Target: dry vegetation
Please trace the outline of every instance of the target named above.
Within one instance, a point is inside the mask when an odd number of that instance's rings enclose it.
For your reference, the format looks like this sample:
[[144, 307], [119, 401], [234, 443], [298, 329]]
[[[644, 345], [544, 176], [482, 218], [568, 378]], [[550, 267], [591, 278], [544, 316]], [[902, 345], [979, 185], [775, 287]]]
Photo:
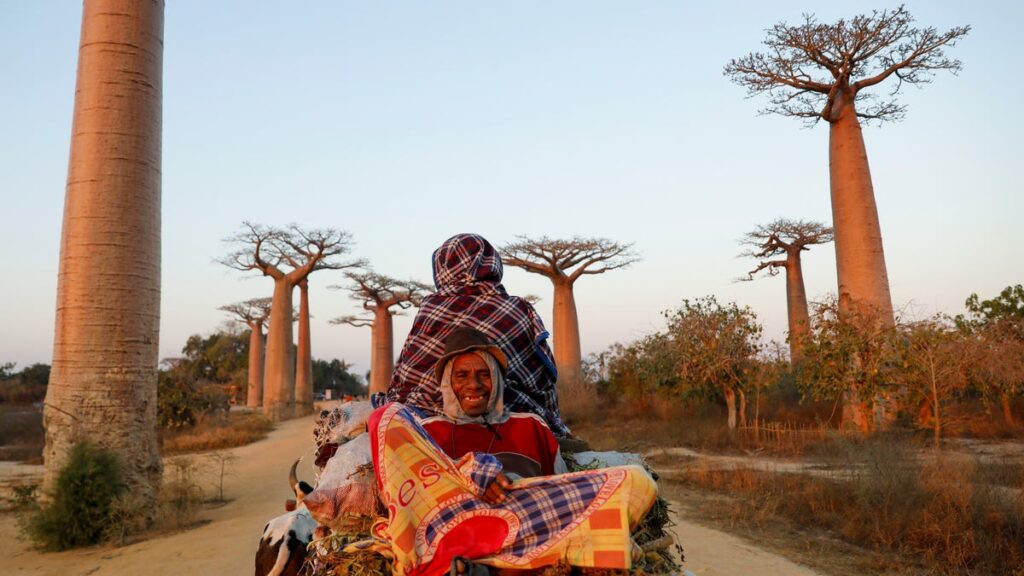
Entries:
[[230, 412], [225, 420], [213, 420], [201, 423], [191, 428], [173, 431], [164, 431], [162, 438], [162, 454], [169, 455], [229, 448], [248, 444], [266, 437], [273, 428], [273, 424], [260, 412]]
[[[770, 406], [764, 410], [770, 415], [784, 413], [792, 418], [786, 426], [743, 428], [732, 434], [721, 424], [721, 416], [705, 406], [674, 407], [665, 401], [654, 401], [646, 408], [647, 418], [635, 409], [619, 408], [573, 424], [573, 430], [598, 449], [617, 449], [644, 452], [654, 448], [678, 446], [695, 452], [685, 457], [663, 452], [648, 459], [660, 473], [669, 497], [683, 503], [685, 514], [747, 536], [753, 540], [830, 573], [959, 574], [1024, 574], [1024, 450], [1006, 451], [1017, 445], [977, 440], [948, 440], [940, 451], [929, 446], [928, 431], [900, 431], [872, 436], [846, 435], [814, 423], [814, 418], [830, 408], [824, 404], [780, 411]], [[985, 416], [984, 406], [960, 407], [961, 432], [971, 431], [993, 439], [1009, 432]]]

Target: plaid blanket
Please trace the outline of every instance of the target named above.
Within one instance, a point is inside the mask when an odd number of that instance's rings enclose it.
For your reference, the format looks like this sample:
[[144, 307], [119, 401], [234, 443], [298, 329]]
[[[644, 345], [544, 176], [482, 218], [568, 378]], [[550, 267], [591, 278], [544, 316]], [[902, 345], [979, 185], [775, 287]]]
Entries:
[[633, 544], [629, 534], [655, 500], [657, 488], [650, 476], [640, 467], [628, 466], [515, 481], [503, 504], [489, 505], [479, 498], [502, 467], [491, 454], [475, 453], [473, 459], [459, 465], [447, 457], [425, 432], [412, 412], [400, 404], [391, 404], [375, 413], [370, 422], [372, 452], [378, 481], [390, 517], [374, 526], [377, 541], [364, 543], [387, 549], [387, 554], [393, 558], [396, 575], [433, 575], [446, 573], [454, 556], [468, 557], [497, 568], [533, 569], [565, 561], [576, 566], [623, 569], [632, 566]]
[[549, 335], [533, 306], [521, 298], [509, 295], [501, 283], [503, 271], [500, 256], [490, 243], [479, 235], [461, 234], [449, 239], [433, 253], [433, 270], [436, 292], [424, 298], [398, 359], [387, 395], [389, 401], [400, 402], [439, 414], [442, 408], [442, 398], [433, 374], [433, 366], [443, 353], [445, 340], [452, 330], [460, 326], [473, 327], [490, 337], [508, 357], [509, 363], [504, 399], [505, 404], [511, 411], [534, 413], [544, 418], [555, 435], [563, 438], [570, 432], [561, 419], [555, 386], [557, 372], [546, 340]]

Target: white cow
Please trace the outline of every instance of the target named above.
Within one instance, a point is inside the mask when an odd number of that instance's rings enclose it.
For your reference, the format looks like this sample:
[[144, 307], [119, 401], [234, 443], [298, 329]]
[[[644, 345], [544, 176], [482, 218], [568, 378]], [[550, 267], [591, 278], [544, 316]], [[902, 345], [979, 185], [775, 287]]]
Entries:
[[290, 469], [289, 480], [296, 497], [294, 509], [269, 521], [265, 526], [255, 558], [255, 576], [296, 576], [302, 573], [302, 569], [305, 561], [307, 544], [312, 541], [317, 524], [303, 503], [303, 498], [313, 490], [311, 486], [305, 482], [299, 482], [296, 476], [297, 460]]

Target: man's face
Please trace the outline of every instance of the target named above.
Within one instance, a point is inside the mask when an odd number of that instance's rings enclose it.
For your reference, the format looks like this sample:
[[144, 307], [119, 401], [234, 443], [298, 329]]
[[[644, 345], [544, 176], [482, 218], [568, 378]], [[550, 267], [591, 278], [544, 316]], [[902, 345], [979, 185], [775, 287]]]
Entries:
[[452, 360], [451, 385], [456, 397], [465, 413], [470, 416], [481, 416], [486, 412], [491, 392], [493, 388], [490, 371], [485, 360], [472, 351], [457, 356]]

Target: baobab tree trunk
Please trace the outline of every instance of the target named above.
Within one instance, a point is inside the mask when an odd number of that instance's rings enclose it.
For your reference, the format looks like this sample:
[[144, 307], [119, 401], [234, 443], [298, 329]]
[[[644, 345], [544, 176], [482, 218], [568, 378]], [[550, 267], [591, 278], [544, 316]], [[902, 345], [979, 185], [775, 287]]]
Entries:
[[802, 274], [802, 266], [799, 247], [787, 253], [786, 274], [787, 306], [791, 362], [795, 364], [802, 358], [803, 343], [809, 332], [809, 321], [808, 308], [805, 287]]
[[738, 420], [738, 425], [744, 428], [747, 424], [746, 411], [747, 405], [747, 401], [745, 393], [742, 388], [737, 388], [738, 404], [737, 410]]
[[292, 299], [293, 285], [284, 278], [275, 278], [275, 283], [268, 329], [265, 361], [263, 411], [273, 421], [290, 418], [294, 412], [295, 363], [292, 354], [293, 343], [292, 324], [293, 317]]
[[392, 376], [394, 365], [393, 334], [393, 319], [390, 310], [383, 306], [378, 306], [374, 311], [374, 320], [372, 326], [372, 340], [370, 386], [370, 394], [387, 391]]
[[263, 393], [263, 354], [264, 338], [262, 332], [262, 322], [253, 322], [248, 324], [251, 330], [249, 347], [248, 384], [246, 406], [253, 409], [261, 405]]
[[[868, 161], [861, 128], [854, 105], [854, 95], [845, 87], [840, 87], [837, 91], [830, 120], [830, 183], [840, 314], [847, 314], [855, 310], [861, 317], [868, 316], [883, 326], [892, 327], [894, 320], [880, 227]], [[869, 432], [871, 415], [865, 402], [854, 400], [847, 403], [844, 413], [861, 431]], [[850, 398], [856, 397], [856, 391], [851, 389]]]
[[83, 11], [73, 124], [61, 243], [52, 370], [43, 413], [46, 432], [44, 490], [51, 490], [74, 442], [90, 441], [118, 453], [128, 490], [147, 512], [154, 510], [161, 470], [156, 431], [157, 376], [161, 269], [161, 141], [163, 2], [159, 0], [85, 0]]
[[299, 416], [313, 413], [313, 384], [310, 331], [310, 319], [308, 293], [308, 280], [304, 279], [298, 283], [300, 290], [300, 304], [295, 389], [295, 414]]
[[840, 311], [848, 310], [855, 304], [861, 312], [877, 315], [877, 320], [890, 327], [893, 323], [893, 312], [879, 221], [867, 156], [860, 124], [855, 111], [853, 95], [840, 88], [836, 94], [830, 126], [829, 160], [830, 164], [830, 183]]
[[554, 278], [553, 335], [554, 354], [558, 377], [557, 383], [559, 396], [563, 402], [570, 399], [585, 402], [584, 392], [581, 379], [581, 362], [580, 339], [577, 314], [572, 283], [565, 278]]

